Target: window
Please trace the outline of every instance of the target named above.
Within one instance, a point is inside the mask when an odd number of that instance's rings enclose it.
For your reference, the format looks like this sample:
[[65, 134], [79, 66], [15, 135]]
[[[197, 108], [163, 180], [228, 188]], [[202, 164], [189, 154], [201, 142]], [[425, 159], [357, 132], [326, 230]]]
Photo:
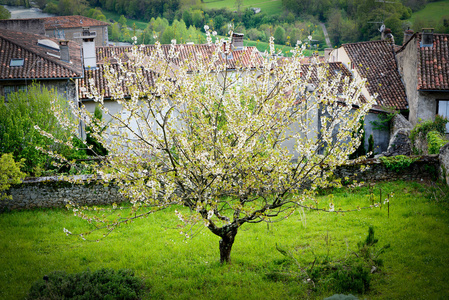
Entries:
[[24, 59], [22, 58], [12, 58], [10, 61], [10, 66], [13, 67], [22, 67], [24, 64]]
[[[447, 118], [449, 118], [449, 100], [438, 100], [438, 109], [437, 113], [441, 116], [443, 116]], [[446, 126], [446, 133], [448, 133], [449, 131], [449, 123], [447, 123]]]
[[3, 95], [5, 99], [5, 103], [9, 102], [8, 101], [8, 96], [12, 93], [14, 93], [20, 91], [24, 91], [26, 90], [26, 86], [24, 85], [20, 85], [22, 86], [3, 86]]

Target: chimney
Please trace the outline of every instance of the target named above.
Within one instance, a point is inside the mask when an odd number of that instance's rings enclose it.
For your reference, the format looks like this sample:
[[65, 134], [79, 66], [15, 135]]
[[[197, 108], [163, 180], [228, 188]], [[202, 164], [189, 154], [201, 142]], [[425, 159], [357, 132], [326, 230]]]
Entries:
[[406, 44], [412, 37], [414, 33], [412, 29], [411, 31], [409, 27], [408, 29], [404, 31], [403, 44]]
[[330, 60], [330, 56], [332, 52], [335, 49], [331, 48], [325, 48], [324, 51], [324, 56], [325, 62], [329, 62]]
[[60, 40], [59, 42], [60, 54], [60, 58], [61, 60], [66, 62], [70, 62], [69, 45], [68, 47], [69, 41], [67, 40]]
[[394, 35], [393, 37], [391, 29], [387, 28], [386, 27], [384, 31], [382, 31], [382, 36], [381, 34], [382, 40], [386, 40], [388, 42], [392, 45], [394, 45]]
[[82, 41], [83, 56], [84, 68], [87, 69], [94, 69], [97, 67], [96, 64], [96, 57], [95, 42], [94, 40], [95, 34], [90, 32], [88, 28], [83, 28], [82, 37], [81, 35]]
[[235, 50], [242, 50], [244, 49], [243, 42], [243, 38], [244, 34], [242, 33], [233, 33], [232, 38], [232, 45]]
[[433, 28], [423, 28], [422, 31], [421, 43], [421, 47], [433, 47], [433, 42], [434, 38], [433, 34], [434, 30]]

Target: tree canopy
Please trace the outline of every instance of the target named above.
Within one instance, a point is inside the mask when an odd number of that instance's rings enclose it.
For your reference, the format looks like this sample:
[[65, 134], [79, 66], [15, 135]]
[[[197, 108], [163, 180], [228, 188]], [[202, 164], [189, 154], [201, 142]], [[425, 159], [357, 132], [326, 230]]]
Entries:
[[[181, 45], [172, 45], [164, 49], [158, 42], [152, 52], [142, 51], [136, 46], [128, 54], [128, 62], [105, 66], [105, 76], [114, 101], [121, 105], [121, 111], [112, 114], [100, 90], [93, 88], [91, 92], [106, 120], [93, 119], [93, 114], [84, 108], [73, 107], [73, 112], [89, 126], [93, 137], [103, 144], [109, 154], [98, 166], [95, 178], [118, 185], [122, 194], [133, 204], [129, 214], [114, 206], [112, 214], [106, 214], [100, 209], [83, 209], [74, 203], [69, 206], [79, 216], [97, 225], [94, 230], [82, 234], [83, 238], [97, 231], [106, 235], [119, 225], [173, 205], [188, 206], [190, 214], [176, 212], [179, 219], [187, 225], [204, 226], [221, 238], [219, 245], [221, 262], [228, 262], [236, 234], [243, 224], [269, 222], [286, 217], [298, 207], [319, 208], [303, 202], [312, 199], [318, 188], [341, 185], [333, 176], [334, 167], [345, 163], [349, 154], [359, 146], [360, 138], [354, 130], [372, 105], [370, 101], [358, 101], [363, 83], [327, 70], [324, 66], [313, 64], [305, 68], [301, 63], [303, 45], [296, 45], [292, 58], [277, 60], [272, 38], [270, 52], [262, 56], [255, 50], [244, 58], [230, 48], [230, 41], [223, 46], [224, 39], [212, 43], [211, 32], [207, 29], [207, 38], [210, 55], [190, 55], [182, 60], [179, 56]], [[102, 131], [109, 119], [108, 131]], [[334, 211], [333, 204], [329, 204], [329, 210]]]

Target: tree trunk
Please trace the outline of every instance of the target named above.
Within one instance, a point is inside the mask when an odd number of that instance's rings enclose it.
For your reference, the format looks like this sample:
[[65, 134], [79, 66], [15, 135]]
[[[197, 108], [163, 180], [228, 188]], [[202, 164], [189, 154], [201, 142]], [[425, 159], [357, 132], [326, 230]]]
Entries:
[[235, 237], [237, 233], [237, 228], [231, 228], [227, 233], [222, 236], [221, 235], [221, 240], [219, 242], [220, 258], [220, 262], [221, 264], [226, 263], [230, 263], [230, 256], [233, 243], [234, 243]]

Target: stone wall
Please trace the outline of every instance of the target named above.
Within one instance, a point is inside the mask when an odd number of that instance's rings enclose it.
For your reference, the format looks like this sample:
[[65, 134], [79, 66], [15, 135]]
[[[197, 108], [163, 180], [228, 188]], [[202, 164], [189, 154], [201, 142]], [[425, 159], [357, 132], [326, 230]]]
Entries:
[[[336, 177], [343, 178], [348, 177], [350, 181], [354, 180], [367, 182], [403, 180], [417, 180], [426, 179], [434, 180], [438, 178], [439, 170], [439, 159], [438, 155], [430, 155], [428, 156], [423, 156], [413, 163], [408, 168], [398, 171], [396, 171], [386, 168], [380, 159], [368, 159], [359, 164], [350, 164], [339, 167], [334, 173]], [[361, 166], [367, 166], [363, 171]]]
[[[117, 187], [111, 184], [106, 186], [102, 184], [87, 183], [87, 177], [80, 176], [77, 178], [80, 183], [76, 184], [70, 183], [56, 177], [46, 177], [26, 180], [22, 183], [18, 185], [14, 185], [7, 193], [14, 198], [11, 200], [4, 200], [0, 201], [0, 211], [11, 209], [28, 209], [48, 207], [64, 207], [68, 201], [72, 201], [82, 205], [99, 205], [104, 204], [119, 203], [125, 200], [118, 192]], [[364, 171], [361, 171], [360, 165], [352, 165], [350, 164], [339, 167], [335, 172], [335, 176], [342, 178], [348, 177], [350, 181], [354, 180], [359, 181], [369, 182], [389, 180], [410, 180], [433, 179], [437, 176], [440, 168], [438, 155], [431, 155], [422, 157], [408, 168], [399, 172], [388, 169], [383, 165], [379, 159], [368, 159], [361, 163], [367, 167]], [[449, 150], [449, 143], [445, 149]], [[449, 165], [445, 168], [449, 171]]]
[[12, 196], [12, 200], [0, 200], [0, 211], [7, 209], [27, 209], [49, 207], [64, 207], [69, 200], [82, 205], [98, 205], [124, 202], [124, 198], [118, 193], [117, 187], [111, 184], [106, 186], [102, 184], [91, 183], [87, 183], [86, 177], [79, 176], [79, 183], [75, 184], [66, 181], [57, 177], [48, 177], [36, 178], [25, 180], [21, 184], [15, 185], [8, 190], [8, 194]]
[[5, 20], [0, 20], [0, 29], [3, 29], [7, 30], [20, 32], [31, 33], [42, 35], [44, 36], [45, 34], [45, 29], [44, 25], [43, 20], [39, 19], [9, 19]]

